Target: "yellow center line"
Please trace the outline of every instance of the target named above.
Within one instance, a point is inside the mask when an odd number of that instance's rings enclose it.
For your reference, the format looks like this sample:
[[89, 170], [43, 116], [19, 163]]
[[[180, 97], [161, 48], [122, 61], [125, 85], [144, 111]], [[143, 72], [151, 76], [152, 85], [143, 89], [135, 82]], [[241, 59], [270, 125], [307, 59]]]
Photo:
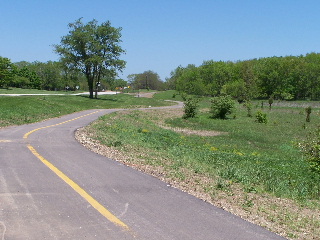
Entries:
[[9, 142], [13, 142], [10, 140], [0, 140], [0, 144], [2, 141], [4, 143]]
[[88, 202], [99, 212], [110, 221], [119, 226], [129, 231], [129, 227], [115, 216], [97, 201], [76, 183], [67, 176], [61, 171], [57, 168], [51, 163], [43, 157], [29, 144], [27, 146], [32, 153], [43, 163], [58, 176], [66, 183], [72, 188]]
[[57, 124], [47, 126], [35, 129], [26, 133], [27, 134], [24, 134], [23, 138], [26, 139], [27, 139], [29, 135], [39, 130], [52, 127], [64, 124], [78, 119], [94, 114], [102, 110], [99, 110], [85, 115], [79, 116], [81, 117], [74, 118], [70, 120], [65, 121]]
[[[125, 230], [130, 231], [129, 227], [114, 215], [90, 195], [76, 183], [46, 159], [38, 153], [32, 145], [28, 144], [27, 145], [28, 149], [44, 164], [52, 171], [58, 176], [81, 196], [92, 206], [101, 214], [111, 222], [118, 226], [119, 226]], [[96, 113], [100, 111], [101, 110], [94, 112], [69, 120], [56, 124], [39, 128], [30, 131], [23, 136], [24, 139], [27, 139], [29, 135], [39, 130], [56, 126], [64, 124]]]

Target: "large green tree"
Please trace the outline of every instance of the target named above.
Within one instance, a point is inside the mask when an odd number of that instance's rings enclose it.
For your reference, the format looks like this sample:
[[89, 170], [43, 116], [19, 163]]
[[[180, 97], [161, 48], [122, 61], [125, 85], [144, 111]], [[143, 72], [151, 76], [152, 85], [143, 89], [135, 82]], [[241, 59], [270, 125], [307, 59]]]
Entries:
[[130, 74], [128, 77], [129, 83], [136, 89], [143, 89], [160, 90], [164, 90], [165, 86], [164, 82], [162, 82], [158, 74], [157, 73], [150, 70], [142, 73], [136, 74]]
[[16, 68], [13, 63], [11, 63], [10, 59], [6, 58], [0, 56], [0, 87], [7, 86], [11, 85], [10, 84], [13, 80], [15, 75], [16, 69]]
[[120, 59], [121, 54], [125, 52], [120, 46], [121, 40], [121, 28], [112, 27], [110, 21], [104, 22], [99, 26], [98, 23], [95, 19], [85, 24], [83, 23], [81, 18], [73, 23], [69, 23], [69, 34], [63, 37], [62, 37], [60, 45], [55, 45], [55, 50], [60, 56], [62, 61], [68, 69], [79, 69], [86, 77], [90, 94], [90, 98], [93, 98], [93, 93], [95, 84], [98, 84], [103, 77], [108, 76], [116, 76], [117, 71], [121, 71], [125, 66], [125, 61]]

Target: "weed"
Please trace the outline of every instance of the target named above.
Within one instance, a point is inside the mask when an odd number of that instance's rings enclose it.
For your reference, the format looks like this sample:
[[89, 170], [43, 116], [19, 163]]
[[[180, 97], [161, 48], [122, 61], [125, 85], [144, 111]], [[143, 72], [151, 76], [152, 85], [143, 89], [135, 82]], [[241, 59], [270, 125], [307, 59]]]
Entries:
[[216, 185], [216, 189], [225, 191], [229, 191], [230, 189], [230, 180], [229, 182], [223, 179], [221, 179], [219, 178], [217, 183]]
[[246, 209], [249, 208], [253, 207], [254, 205], [254, 203], [252, 199], [249, 199], [249, 198], [246, 194], [244, 198], [244, 204], [243, 202], [242, 207]]

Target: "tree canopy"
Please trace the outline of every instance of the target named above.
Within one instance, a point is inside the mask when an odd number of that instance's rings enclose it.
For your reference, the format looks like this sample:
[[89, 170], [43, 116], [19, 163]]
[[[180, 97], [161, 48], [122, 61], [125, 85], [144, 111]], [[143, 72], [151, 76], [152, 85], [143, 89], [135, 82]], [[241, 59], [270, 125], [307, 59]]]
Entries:
[[116, 76], [117, 71], [121, 71], [125, 66], [125, 61], [121, 60], [120, 57], [125, 51], [120, 47], [121, 39], [121, 28], [114, 28], [109, 21], [101, 23], [99, 26], [97, 21], [93, 20], [85, 24], [83, 23], [81, 18], [73, 23], [69, 23], [69, 32], [66, 36], [62, 37], [60, 45], [55, 45], [55, 51], [61, 56], [60, 61], [64, 64], [67, 69], [78, 70], [82, 72], [86, 77], [90, 94], [90, 98], [93, 98], [94, 85], [99, 83], [103, 77], [112, 77]]
[[136, 89], [140, 89], [163, 90], [165, 89], [165, 85], [164, 82], [161, 81], [159, 75], [156, 73], [150, 70], [142, 73], [136, 74], [130, 74], [128, 77], [129, 82], [132, 87]]
[[15, 72], [16, 67], [11, 63], [10, 59], [2, 57], [0, 57], [0, 87], [7, 86], [11, 83], [14, 78]]
[[186, 67], [180, 66], [171, 72], [171, 76], [167, 81], [168, 85], [176, 90], [190, 94], [201, 95], [219, 96], [221, 94], [227, 94], [241, 101], [248, 100], [259, 97], [266, 98], [273, 97], [277, 99], [303, 99], [320, 100], [320, 53], [310, 53], [303, 56], [271, 57], [234, 62], [212, 61], [206, 61], [198, 67], [194, 65], [190, 64]]

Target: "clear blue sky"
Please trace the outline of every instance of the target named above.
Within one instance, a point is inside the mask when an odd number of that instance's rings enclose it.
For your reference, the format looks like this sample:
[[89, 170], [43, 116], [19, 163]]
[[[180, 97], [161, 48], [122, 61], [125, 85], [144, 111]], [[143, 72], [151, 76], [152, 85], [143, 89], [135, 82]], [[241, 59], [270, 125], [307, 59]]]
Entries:
[[233, 61], [272, 56], [298, 55], [313, 52], [320, 52], [320, 1], [316, 0], [150, 0], [12, 0], [0, 0], [0, 56], [9, 58], [13, 62], [25, 60], [30, 62], [37, 61], [45, 62], [51, 60], [55, 61], [59, 58], [53, 51], [52, 45], [60, 43], [60, 38], [68, 33], [68, 24], [82, 17], [84, 22], [96, 19], [99, 23], [110, 20], [113, 27], [122, 27], [122, 45], [127, 53], [122, 58], [127, 61], [127, 66], [121, 77], [126, 80], [126, 76], [133, 73], [141, 73], [147, 70], [157, 71], [162, 80], [170, 76], [170, 72], [180, 65], [194, 64], [199, 65], [206, 60], [225, 61], [229, 60]]

